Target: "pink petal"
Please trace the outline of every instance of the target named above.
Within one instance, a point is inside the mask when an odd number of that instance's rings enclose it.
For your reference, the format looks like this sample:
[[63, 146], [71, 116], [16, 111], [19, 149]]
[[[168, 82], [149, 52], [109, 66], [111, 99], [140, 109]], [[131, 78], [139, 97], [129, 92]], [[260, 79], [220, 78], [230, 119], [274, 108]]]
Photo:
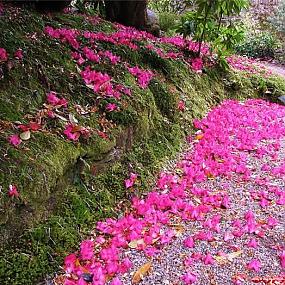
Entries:
[[183, 245], [188, 248], [193, 248], [195, 244], [194, 245], [194, 240], [191, 236], [187, 238], [183, 241]]
[[11, 197], [17, 197], [15, 198], [19, 197], [19, 192], [18, 194], [17, 187], [14, 185], [10, 185], [9, 188], [8, 195]]
[[231, 232], [227, 231], [226, 233], [225, 231], [224, 237], [224, 241], [226, 241], [226, 242], [235, 238], [235, 237]]
[[256, 239], [252, 238], [247, 244], [248, 247], [257, 248], [258, 246], [258, 241]]
[[253, 270], [257, 272], [260, 271], [261, 265], [260, 261], [256, 259], [254, 259], [248, 263], [247, 267], [249, 270]]
[[23, 59], [23, 53], [21, 49], [18, 49], [14, 54], [15, 58], [20, 59], [20, 60]]
[[16, 135], [11, 135], [8, 139], [9, 143], [13, 145], [13, 146], [17, 146], [21, 144], [22, 141], [21, 140], [19, 136], [15, 134]]
[[278, 220], [275, 218], [270, 216], [268, 219], [267, 224], [268, 226], [273, 227], [277, 226], [278, 224]]
[[91, 240], [85, 240], [81, 242], [80, 249], [80, 254], [82, 259], [85, 260], [89, 260], [93, 258], [94, 254], [93, 250], [94, 246], [94, 242]]
[[183, 283], [187, 285], [190, 284], [194, 284], [197, 280], [197, 275], [195, 273], [190, 272], [186, 273], [183, 277], [182, 275], [182, 281], [185, 282]]
[[285, 250], [283, 251], [282, 251], [279, 257], [280, 258], [280, 262], [282, 269], [285, 269]]
[[209, 254], [207, 254], [204, 259], [205, 266], [206, 265], [211, 265], [215, 263], [213, 256]]

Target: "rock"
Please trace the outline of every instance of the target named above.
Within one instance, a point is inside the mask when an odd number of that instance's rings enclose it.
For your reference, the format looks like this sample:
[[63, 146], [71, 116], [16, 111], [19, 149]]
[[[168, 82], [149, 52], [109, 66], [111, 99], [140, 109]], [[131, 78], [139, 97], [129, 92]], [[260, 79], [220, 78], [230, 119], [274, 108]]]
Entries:
[[153, 11], [149, 9], [147, 9], [147, 23], [151, 25], [159, 25], [159, 18], [157, 14]]
[[278, 98], [285, 106], [285, 95], [281, 95], [283, 96], [278, 97]]
[[160, 32], [159, 19], [158, 15], [153, 11], [149, 9], [147, 9], [147, 22], [146, 20], [147, 27], [147, 31], [158, 37], [160, 36]]
[[84, 279], [83, 280], [89, 283], [91, 283], [93, 279], [93, 274], [85, 273], [84, 273], [80, 276]]

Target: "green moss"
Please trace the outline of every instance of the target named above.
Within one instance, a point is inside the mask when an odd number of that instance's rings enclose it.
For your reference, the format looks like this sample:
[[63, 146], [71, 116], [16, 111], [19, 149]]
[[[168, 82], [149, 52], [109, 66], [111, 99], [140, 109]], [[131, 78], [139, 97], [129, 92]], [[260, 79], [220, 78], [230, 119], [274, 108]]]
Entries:
[[179, 100], [178, 93], [171, 92], [168, 87], [167, 84], [164, 84], [155, 79], [153, 79], [150, 84], [149, 87], [151, 91], [154, 95], [155, 102], [157, 107], [163, 115], [172, 121], [175, 121], [176, 119], [178, 102]]
[[258, 91], [260, 96], [266, 98], [275, 102], [278, 102], [278, 97], [285, 94], [285, 84], [284, 79], [278, 76], [262, 77], [257, 75], [253, 75], [251, 78], [252, 84], [257, 91]]

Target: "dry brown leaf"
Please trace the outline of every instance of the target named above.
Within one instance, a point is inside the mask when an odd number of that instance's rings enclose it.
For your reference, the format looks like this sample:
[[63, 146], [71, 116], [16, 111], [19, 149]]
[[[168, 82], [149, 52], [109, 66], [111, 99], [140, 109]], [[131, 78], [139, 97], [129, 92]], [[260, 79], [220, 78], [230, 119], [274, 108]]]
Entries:
[[209, 179], [213, 179], [216, 177], [211, 173], [206, 173], [207, 178]]
[[205, 136], [203, 134], [199, 134], [198, 135], [197, 134], [195, 138], [196, 140], [200, 140]]
[[79, 132], [85, 129], [84, 128], [84, 127], [77, 125], [75, 125], [74, 127], [73, 125], [72, 132]]
[[137, 270], [134, 274], [132, 280], [132, 284], [137, 284], [142, 281], [143, 278], [150, 272], [152, 265], [152, 263], [150, 262], [148, 262], [146, 263]]
[[30, 139], [31, 134], [29, 130], [26, 131], [20, 134], [20, 138], [25, 141]]
[[176, 238], [177, 237], [182, 236], [182, 235], [185, 231], [185, 229], [183, 225], [179, 224], [174, 224], [176, 225], [172, 225], [170, 226], [174, 229], [175, 233]]
[[224, 256], [215, 256], [216, 261], [219, 263], [224, 264], [228, 262], [232, 262], [233, 260], [234, 259], [238, 257], [242, 254], [243, 251], [241, 250], [239, 251], [233, 252], [228, 254]]
[[77, 64], [76, 68], [78, 73], [81, 73], [81, 70]]
[[201, 200], [199, 198], [195, 197], [193, 197], [193, 200], [197, 202], [199, 204], [201, 204]]
[[86, 84], [86, 88], [87, 86], [88, 88], [93, 90], [94, 89], [94, 85], [88, 84]]
[[73, 124], [77, 124], [78, 122], [78, 121], [73, 114], [70, 113], [69, 116], [69, 121]]
[[56, 113], [54, 113], [55, 117], [56, 117], [65, 122], [69, 121], [64, 117]]
[[140, 245], [144, 245], [145, 244], [143, 239], [138, 239], [140, 240], [135, 240], [131, 241], [128, 245], [130, 248], [135, 249]]

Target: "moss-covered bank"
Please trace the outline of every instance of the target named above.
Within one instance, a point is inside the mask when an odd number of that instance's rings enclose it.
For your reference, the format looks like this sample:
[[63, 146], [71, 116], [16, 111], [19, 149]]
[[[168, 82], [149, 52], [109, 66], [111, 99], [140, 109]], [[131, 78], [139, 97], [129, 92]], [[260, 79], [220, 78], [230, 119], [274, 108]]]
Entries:
[[[153, 182], [153, 178], [162, 163], [177, 153], [186, 134], [190, 132], [193, 118], [202, 117], [213, 106], [228, 98], [242, 99], [266, 96], [274, 100], [285, 91], [285, 84], [277, 78], [262, 79], [257, 76], [243, 75], [232, 72], [224, 72], [215, 68], [200, 75], [191, 72], [186, 64], [180, 61], [162, 59], [154, 53], [142, 48], [138, 52], [125, 47], [103, 43], [102, 47], [111, 51], [131, 64], [154, 70], [157, 74], [146, 89], [139, 88], [132, 76], [119, 66], [115, 67], [104, 64], [97, 64], [96, 69], [112, 74], [116, 81], [131, 87], [133, 95], [126, 102], [126, 106], [120, 112], [106, 113], [100, 109], [79, 117], [74, 106], [79, 105], [83, 107], [95, 105], [92, 91], [86, 87], [79, 75], [66, 47], [43, 35], [44, 26], [77, 28], [83, 30], [112, 32], [114, 28], [110, 23], [102, 21], [94, 26], [88, 17], [80, 15], [55, 15], [43, 16], [31, 11], [8, 8], [0, 19], [0, 45], [11, 55], [19, 48], [23, 48], [24, 56], [23, 60], [11, 59], [8, 63], [0, 64], [0, 185], [2, 190], [0, 198], [0, 284], [36, 284], [58, 269], [64, 256], [78, 245], [79, 240], [89, 233], [97, 220], [116, 215], [128, 205], [131, 196], [145, 192]], [[17, 121], [25, 123], [41, 109], [46, 99], [46, 93], [52, 89], [70, 101], [69, 113], [75, 115], [81, 125], [100, 130], [104, 127], [108, 129], [109, 140], [93, 134], [89, 139], [74, 143], [67, 140], [60, 131], [65, 123], [60, 120], [47, 122], [43, 131], [33, 133], [30, 139], [22, 144], [18, 149], [8, 144], [7, 137], [16, 131]], [[124, 189], [124, 181], [131, 171], [140, 174], [136, 193]], [[8, 197], [7, 190], [10, 184], [17, 185], [21, 198]], [[180, 100], [186, 101], [186, 109], [182, 113], [177, 107]]]

